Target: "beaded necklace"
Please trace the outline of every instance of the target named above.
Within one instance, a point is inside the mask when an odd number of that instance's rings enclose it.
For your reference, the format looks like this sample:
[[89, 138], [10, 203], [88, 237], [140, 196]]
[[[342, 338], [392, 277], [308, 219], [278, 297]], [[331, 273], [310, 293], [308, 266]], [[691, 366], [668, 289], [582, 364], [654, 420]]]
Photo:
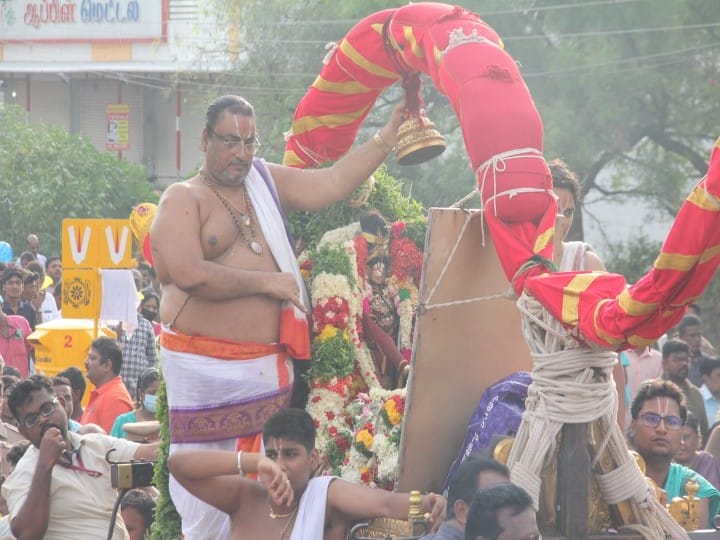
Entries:
[[283, 539], [289, 527], [294, 521], [295, 515], [298, 509], [298, 506], [295, 506], [294, 510], [289, 514], [289, 518], [287, 522], [283, 528], [280, 535], [280, 540], [284, 540]]
[[[244, 183], [241, 188], [243, 195], [243, 211], [237, 209], [223, 194], [218, 191], [216, 186], [207, 178], [204, 169], [201, 169], [200, 176], [205, 184], [206, 184], [227, 210], [236, 226], [238, 231], [245, 241], [252, 252], [259, 256], [263, 255], [263, 247], [257, 239], [254, 214], [252, 209], [252, 205], [248, 199], [248, 195]], [[248, 238], [247, 231], [249, 231], [250, 235]], [[245, 210], [249, 207], [249, 211]]]

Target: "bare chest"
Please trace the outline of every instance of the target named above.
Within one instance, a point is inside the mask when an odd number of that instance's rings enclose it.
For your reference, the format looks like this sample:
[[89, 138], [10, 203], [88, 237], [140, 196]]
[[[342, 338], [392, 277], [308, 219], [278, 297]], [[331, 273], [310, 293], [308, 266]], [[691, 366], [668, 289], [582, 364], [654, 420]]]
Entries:
[[246, 213], [241, 215], [228, 208], [220, 201], [206, 198], [203, 202], [203, 218], [200, 231], [200, 237], [204, 259], [226, 265], [251, 270], [277, 271], [278, 267], [272, 255], [262, 230], [253, 211], [246, 206]]
[[239, 515], [233, 517], [232, 521], [232, 538], [240, 540], [247, 538], [253, 538], [259, 540], [289, 540], [292, 535], [293, 528], [296, 517], [295, 513], [288, 517], [270, 518], [269, 509], [266, 505], [258, 505], [254, 511], [248, 511], [244, 512], [240, 511]]

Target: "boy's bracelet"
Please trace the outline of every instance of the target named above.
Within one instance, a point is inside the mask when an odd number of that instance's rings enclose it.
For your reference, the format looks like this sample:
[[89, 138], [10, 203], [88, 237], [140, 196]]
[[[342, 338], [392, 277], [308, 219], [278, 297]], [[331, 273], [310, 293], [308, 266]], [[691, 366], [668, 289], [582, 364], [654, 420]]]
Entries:
[[243, 451], [238, 451], [237, 456], [237, 470], [239, 475], [241, 476], [245, 476], [245, 473], [242, 464], [242, 459]]

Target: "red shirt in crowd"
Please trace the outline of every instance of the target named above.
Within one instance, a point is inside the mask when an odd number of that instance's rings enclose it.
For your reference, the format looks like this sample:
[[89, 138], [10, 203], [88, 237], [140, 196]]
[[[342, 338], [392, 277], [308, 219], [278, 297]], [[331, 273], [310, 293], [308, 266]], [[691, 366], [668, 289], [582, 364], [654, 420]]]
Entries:
[[89, 401], [80, 420], [81, 424], [95, 423], [100, 426], [109, 434], [114, 422], [118, 415], [126, 413], [134, 409], [133, 402], [119, 374], [112, 379], [91, 392]]

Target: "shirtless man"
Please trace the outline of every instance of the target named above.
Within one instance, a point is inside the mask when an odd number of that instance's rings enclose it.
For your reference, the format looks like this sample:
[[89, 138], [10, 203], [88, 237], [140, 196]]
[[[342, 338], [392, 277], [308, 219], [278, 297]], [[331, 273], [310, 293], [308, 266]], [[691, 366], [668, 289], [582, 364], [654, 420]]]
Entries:
[[[264, 162], [253, 158], [259, 146], [253, 107], [239, 96], [222, 96], [209, 105], [200, 143], [206, 155], [202, 170], [190, 180], [174, 184], [164, 192], [150, 234], [154, 262], [164, 290], [160, 308], [162, 361], [170, 414], [171, 453], [190, 443], [192, 448], [234, 449], [238, 437], [244, 450], [259, 450], [259, 434], [267, 418], [288, 404], [293, 382], [292, 358], [309, 359], [310, 350], [306, 311], [309, 302], [283, 222], [283, 211], [320, 209], [344, 198], [372, 174], [396, 142], [398, 128], [403, 119], [403, 108], [397, 106], [388, 122], [374, 137], [326, 169], [302, 170]], [[185, 539], [226, 537], [228, 518], [187, 494], [171, 477], [170, 492], [182, 518]]]
[[[347, 482], [334, 477], [319, 477], [311, 479], [311, 474], [318, 466], [318, 454], [314, 448], [316, 431], [312, 418], [302, 409], [285, 409], [268, 420], [263, 431], [265, 455], [244, 452], [204, 451], [184, 451], [173, 454], [169, 459], [168, 466], [173, 475], [192, 493], [230, 516], [232, 539], [251, 538], [259, 540], [345, 540], [350, 526], [356, 521], [376, 517], [407, 519], [409, 510], [409, 493], [395, 493]], [[430, 493], [422, 498], [422, 512], [431, 512], [431, 525], [441, 523], [445, 512], [445, 498]], [[257, 473], [261, 482], [242, 477], [246, 473]]]

